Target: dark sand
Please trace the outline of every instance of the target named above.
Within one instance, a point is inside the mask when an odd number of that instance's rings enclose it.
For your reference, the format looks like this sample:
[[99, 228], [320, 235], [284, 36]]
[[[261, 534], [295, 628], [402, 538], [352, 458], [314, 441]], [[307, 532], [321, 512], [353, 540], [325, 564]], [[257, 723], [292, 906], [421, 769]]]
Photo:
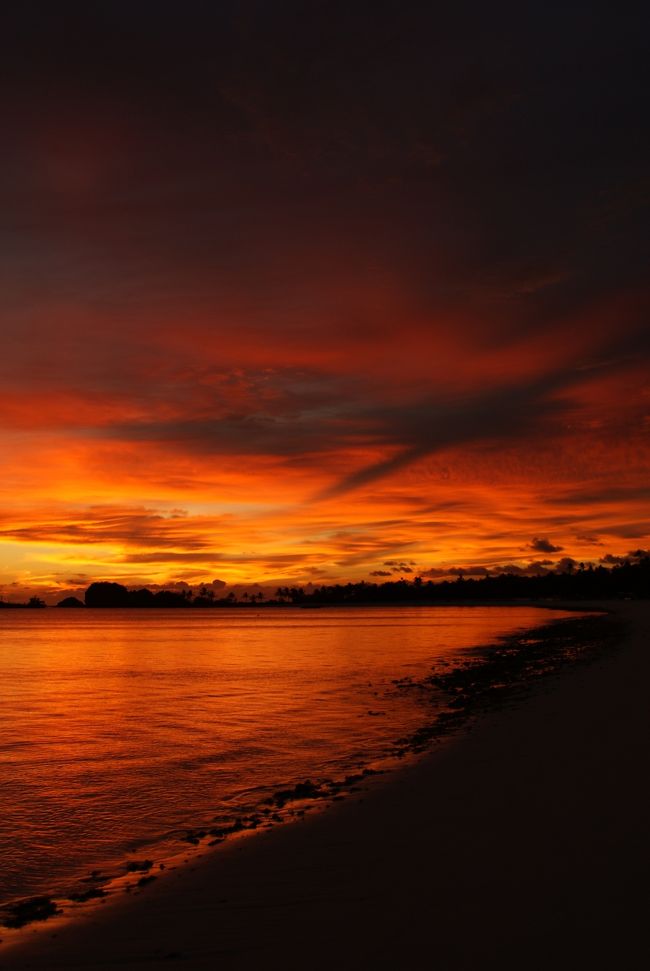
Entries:
[[1, 953], [1, 969], [274, 969], [322, 968], [461, 969], [632, 969], [648, 967], [648, 827], [650, 818], [647, 753], [650, 700], [650, 602], [611, 605], [626, 624], [621, 646], [596, 661], [539, 684], [533, 694], [516, 706], [484, 716], [473, 730], [316, 817], [227, 844], [191, 868], [180, 869], [118, 903], [107, 904], [66, 927], [23, 931], [24, 942]]

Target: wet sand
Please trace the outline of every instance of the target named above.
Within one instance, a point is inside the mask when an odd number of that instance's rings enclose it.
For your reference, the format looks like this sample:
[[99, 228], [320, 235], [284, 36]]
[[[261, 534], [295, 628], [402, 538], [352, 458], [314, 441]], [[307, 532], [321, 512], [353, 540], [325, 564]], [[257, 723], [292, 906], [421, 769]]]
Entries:
[[650, 958], [645, 929], [649, 893], [647, 745], [650, 714], [650, 602], [610, 605], [626, 626], [620, 645], [595, 661], [538, 684], [532, 696], [482, 717], [472, 732], [439, 746], [416, 763], [380, 779], [324, 813], [232, 843], [114, 903], [106, 904], [67, 927], [23, 931], [24, 943], [0, 953], [1, 969], [228, 969], [279, 968], [509, 969], [642, 968]]

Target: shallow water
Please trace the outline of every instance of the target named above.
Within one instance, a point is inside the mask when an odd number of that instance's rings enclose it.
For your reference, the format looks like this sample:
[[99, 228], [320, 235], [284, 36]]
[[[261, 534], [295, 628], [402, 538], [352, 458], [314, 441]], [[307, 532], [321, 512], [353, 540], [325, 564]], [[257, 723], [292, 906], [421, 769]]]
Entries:
[[227, 821], [237, 812], [250, 811], [273, 792], [307, 778], [337, 777], [385, 757], [393, 740], [423, 723], [425, 715], [416, 697], [392, 689], [393, 678], [425, 676], [433, 665], [517, 630], [538, 625], [567, 614], [528, 607], [397, 608], [224, 610], [2, 611], [0, 624], [0, 902], [41, 892], [60, 893], [92, 869], [114, 866], [129, 855], [168, 851], [189, 827]]

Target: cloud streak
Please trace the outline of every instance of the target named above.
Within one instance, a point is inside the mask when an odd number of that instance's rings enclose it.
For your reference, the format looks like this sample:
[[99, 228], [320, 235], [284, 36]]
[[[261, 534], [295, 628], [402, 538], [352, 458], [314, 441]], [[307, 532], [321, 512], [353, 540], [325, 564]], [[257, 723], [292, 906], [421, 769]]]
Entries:
[[14, 4], [4, 18], [0, 49], [6, 82], [0, 94], [5, 140], [0, 167], [6, 245], [0, 267], [4, 316], [1, 373], [0, 583], [56, 591], [76, 576], [160, 583], [212, 581], [214, 563], [228, 584], [354, 580], [396, 570], [525, 569], [556, 553], [581, 562], [597, 551], [617, 558], [650, 542], [649, 358], [646, 214], [650, 144], [638, 121], [647, 114], [644, 43], [647, 14], [616, 18], [568, 6], [561, 27], [541, 1], [495, 10], [475, 1], [453, 5], [241, 3], [235, 0], [180, 15], [168, 6], [76, 5], [74, 33], [57, 11]]

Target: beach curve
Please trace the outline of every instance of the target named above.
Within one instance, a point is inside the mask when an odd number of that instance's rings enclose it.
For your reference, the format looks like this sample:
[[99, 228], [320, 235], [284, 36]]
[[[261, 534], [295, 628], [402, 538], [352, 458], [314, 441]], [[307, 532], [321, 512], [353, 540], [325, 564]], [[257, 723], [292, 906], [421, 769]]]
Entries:
[[4, 953], [1, 968], [204, 968], [395, 967], [480, 968], [635, 967], [642, 956], [647, 861], [642, 854], [648, 804], [644, 765], [648, 715], [646, 703], [650, 612], [647, 603], [627, 602], [607, 606], [626, 624], [621, 648], [563, 676], [516, 708], [490, 714], [475, 731], [312, 819], [234, 842], [192, 868], [180, 869], [124, 903], [91, 912], [82, 921], [49, 934], [47, 927]]

